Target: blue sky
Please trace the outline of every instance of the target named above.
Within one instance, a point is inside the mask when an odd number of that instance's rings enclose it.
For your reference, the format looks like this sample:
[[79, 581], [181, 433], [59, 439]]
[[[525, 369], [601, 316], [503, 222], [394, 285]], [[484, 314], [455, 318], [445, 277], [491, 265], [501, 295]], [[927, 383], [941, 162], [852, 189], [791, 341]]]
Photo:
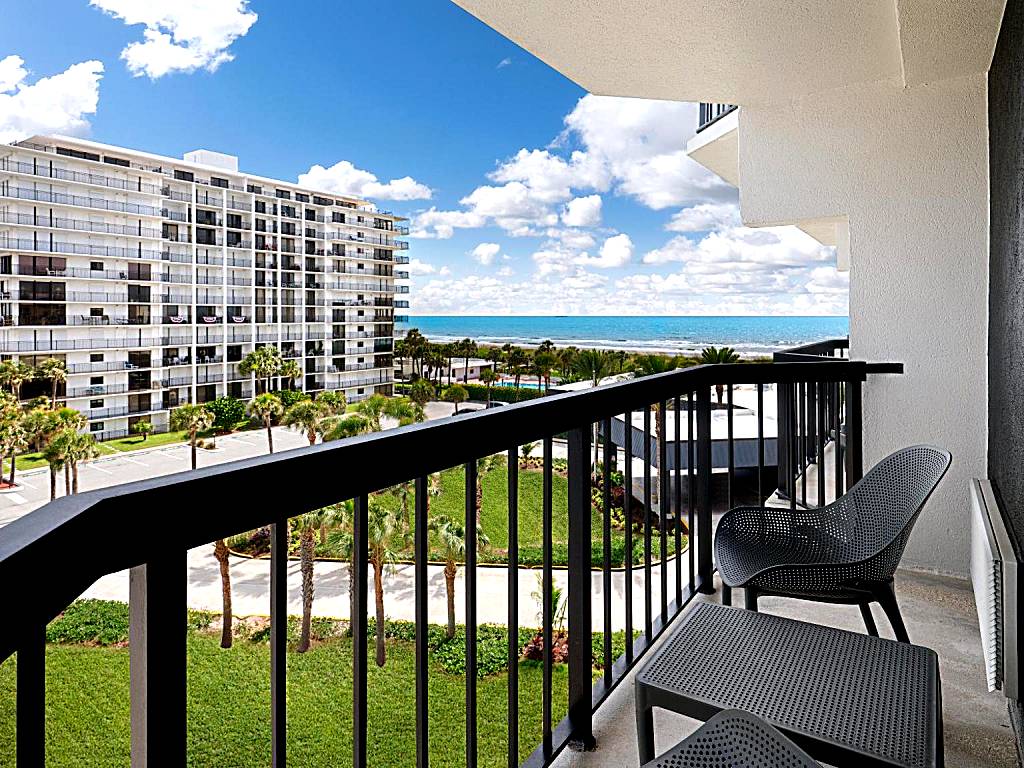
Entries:
[[846, 314], [847, 279], [834, 271], [834, 255], [794, 229], [749, 230], [739, 226], [735, 191], [685, 157], [685, 143], [695, 128], [696, 105], [593, 97], [447, 0], [377, 0], [373, 3], [285, 2], [225, 0], [54, 0], [45, 4], [45, 25], [38, 3], [8, 2], [0, 32], [0, 137], [6, 142], [32, 132], [65, 132], [173, 156], [201, 147], [237, 154], [243, 170], [369, 197], [411, 219], [412, 314]]

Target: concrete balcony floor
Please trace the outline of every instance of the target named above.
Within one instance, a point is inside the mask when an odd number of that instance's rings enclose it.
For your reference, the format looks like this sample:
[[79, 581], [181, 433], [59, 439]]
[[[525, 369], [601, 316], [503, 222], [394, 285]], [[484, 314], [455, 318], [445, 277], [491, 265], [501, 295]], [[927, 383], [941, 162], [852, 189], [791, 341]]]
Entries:
[[[901, 570], [897, 575], [897, 591], [911, 640], [934, 649], [939, 654], [943, 699], [945, 758], [947, 768], [1011, 768], [1019, 764], [1004, 696], [1000, 693], [987, 693], [973, 594], [967, 581]], [[588, 753], [563, 752], [553, 765], [560, 767], [634, 768], [638, 767], [632, 675], [622, 682], [595, 715], [594, 724], [598, 750]], [[814, 603], [769, 597], [760, 599], [759, 606], [767, 612], [859, 632], [865, 631], [857, 607]], [[656, 751], [662, 753], [697, 728], [700, 722], [661, 710], [655, 710]], [[882, 636], [893, 638], [882, 612], [875, 606], [875, 618]], [[742, 606], [742, 593], [737, 589], [733, 603]], [[719, 602], [720, 593], [697, 598]]]

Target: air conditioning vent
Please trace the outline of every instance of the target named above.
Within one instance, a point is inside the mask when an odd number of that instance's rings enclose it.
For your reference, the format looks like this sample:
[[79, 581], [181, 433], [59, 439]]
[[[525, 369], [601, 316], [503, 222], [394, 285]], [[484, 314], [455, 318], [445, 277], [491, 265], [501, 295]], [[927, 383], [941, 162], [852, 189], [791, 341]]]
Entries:
[[990, 481], [975, 479], [971, 483], [971, 576], [975, 598], [989, 690], [1002, 690], [1007, 697], [1018, 699], [1017, 660], [1017, 576], [1018, 562]]

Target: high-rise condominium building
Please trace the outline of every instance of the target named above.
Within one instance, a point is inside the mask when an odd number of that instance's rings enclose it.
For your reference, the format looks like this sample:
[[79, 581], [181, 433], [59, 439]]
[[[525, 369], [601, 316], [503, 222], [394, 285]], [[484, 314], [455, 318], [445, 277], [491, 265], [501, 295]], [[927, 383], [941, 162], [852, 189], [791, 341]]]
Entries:
[[[64, 394], [69, 405], [88, 415], [90, 431], [101, 439], [123, 435], [139, 420], [150, 420], [158, 431], [167, 427], [170, 410], [186, 402], [204, 403], [223, 395], [252, 398], [255, 381], [240, 371], [240, 360], [256, 347], [270, 345], [299, 364], [301, 376], [272, 386], [344, 391], [350, 401], [391, 391], [394, 323], [406, 320], [394, 311], [407, 307], [407, 272], [395, 267], [406, 263], [403, 219], [362, 200], [239, 172], [236, 157], [203, 150], [187, 153], [182, 160], [61, 136], [38, 136], [0, 149], [0, 356], [34, 365], [47, 358], [64, 359], [68, 372]], [[22, 396], [38, 393], [29, 385]]]

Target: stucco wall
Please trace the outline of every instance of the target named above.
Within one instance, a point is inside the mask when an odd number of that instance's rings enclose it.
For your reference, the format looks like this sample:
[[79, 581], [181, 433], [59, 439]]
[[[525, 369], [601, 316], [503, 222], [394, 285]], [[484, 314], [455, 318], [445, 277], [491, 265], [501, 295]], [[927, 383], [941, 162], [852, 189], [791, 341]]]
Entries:
[[865, 463], [868, 467], [895, 448], [926, 441], [950, 449], [955, 462], [918, 523], [903, 564], [942, 572], [966, 574], [968, 567], [968, 479], [986, 474], [987, 408], [988, 199], [987, 76], [979, 74], [907, 89], [893, 81], [866, 83], [777, 104], [745, 107], [740, 111], [739, 140], [741, 207], [745, 222], [756, 226], [845, 214], [849, 220], [851, 274], [850, 317], [852, 355], [860, 359], [904, 362], [905, 375], [873, 378], [865, 388]]

